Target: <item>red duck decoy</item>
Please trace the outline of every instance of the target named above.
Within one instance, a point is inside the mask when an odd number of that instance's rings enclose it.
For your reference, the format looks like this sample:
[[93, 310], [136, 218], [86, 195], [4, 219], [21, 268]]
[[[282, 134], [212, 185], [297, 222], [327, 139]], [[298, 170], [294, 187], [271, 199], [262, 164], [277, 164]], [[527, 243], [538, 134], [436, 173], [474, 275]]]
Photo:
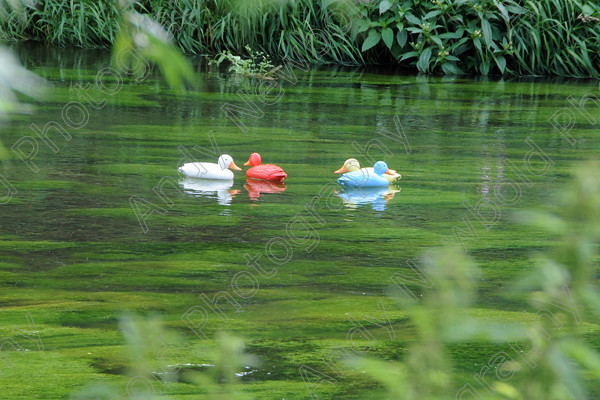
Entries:
[[252, 153], [249, 158], [248, 162], [243, 165], [247, 166], [252, 165], [252, 168], [248, 169], [246, 172], [247, 177], [252, 178], [265, 180], [272, 181], [276, 181], [281, 182], [287, 178], [287, 174], [279, 166], [272, 164], [261, 164], [261, 156], [257, 153]]

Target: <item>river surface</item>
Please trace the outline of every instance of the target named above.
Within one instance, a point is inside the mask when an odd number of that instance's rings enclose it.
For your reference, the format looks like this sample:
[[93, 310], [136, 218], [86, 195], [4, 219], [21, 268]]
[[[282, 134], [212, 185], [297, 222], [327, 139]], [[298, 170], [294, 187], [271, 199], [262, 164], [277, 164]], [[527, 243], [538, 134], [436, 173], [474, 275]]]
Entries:
[[[89, 385], [106, 384], [125, 399], [132, 363], [118, 322], [124, 313], [160, 319], [177, 340], [164, 337], [173, 364], [192, 366], [212, 363], [208, 354], [221, 330], [241, 338], [261, 364], [242, 368], [244, 385], [255, 399], [310, 399], [312, 394], [320, 399], [364, 399], [377, 392], [375, 384], [363, 376], [338, 376], [334, 367], [343, 353], [363, 352], [390, 359], [400, 357], [414, 334], [391, 294], [418, 297], [424, 292], [410, 266], [429, 248], [451, 243], [460, 246], [476, 260], [482, 271], [477, 307], [489, 315], [520, 315], [520, 310], [505, 284], [531, 266], [529, 254], [552, 246], [552, 236], [515, 222], [515, 211], [551, 207], [558, 190], [566, 183], [576, 163], [598, 155], [598, 108], [587, 102], [588, 116], [574, 106], [585, 94], [599, 95], [598, 83], [584, 80], [496, 79], [411, 76], [373, 70], [328, 68], [288, 71], [275, 85], [218, 71], [195, 59], [199, 87], [179, 96], [171, 92], [155, 70], [137, 78], [115, 75], [110, 69], [110, 55], [107, 51], [62, 49], [23, 45], [13, 48], [25, 66], [51, 83], [42, 102], [26, 99], [35, 109], [2, 126], [2, 140], [12, 157], [1, 162], [0, 174], [13, 188], [0, 207], [0, 336], [13, 338], [26, 352], [9, 356], [12, 365], [1, 365], [0, 386], [11, 399], [66, 399]], [[185, 179], [176, 170], [182, 163], [197, 160], [216, 163], [217, 154], [226, 153], [241, 167], [252, 152], [260, 152], [264, 163], [279, 164], [289, 175], [283, 186], [248, 180], [237, 170], [232, 186]], [[349, 158], [356, 158], [366, 167], [381, 159], [403, 176], [391, 189], [361, 191], [341, 188], [334, 173]], [[175, 399], [195, 399], [204, 390], [185, 381], [164, 383], [156, 374], [148, 378], [153, 390]], [[491, 351], [479, 356], [458, 356], [458, 373], [471, 378]], [[160, 359], [149, 354], [146, 361], [153, 373], [160, 370]], [[399, 271], [409, 290], [400, 290]]]

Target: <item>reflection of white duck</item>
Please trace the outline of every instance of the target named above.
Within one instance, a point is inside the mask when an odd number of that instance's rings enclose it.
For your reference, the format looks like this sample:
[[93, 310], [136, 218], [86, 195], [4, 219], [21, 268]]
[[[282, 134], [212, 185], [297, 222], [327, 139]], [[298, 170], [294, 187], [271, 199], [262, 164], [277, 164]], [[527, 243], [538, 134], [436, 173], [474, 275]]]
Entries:
[[336, 192], [336, 195], [341, 198], [344, 205], [349, 208], [358, 208], [359, 205], [372, 204], [373, 209], [377, 211], [384, 211], [389, 201], [394, 197], [396, 193], [400, 192], [400, 188], [385, 187], [351, 188], [346, 187], [343, 191]]
[[237, 166], [230, 155], [224, 154], [219, 157], [217, 164], [213, 163], [199, 162], [187, 163], [182, 166], [178, 170], [187, 176], [193, 178], [197, 178], [217, 180], [232, 180], [234, 176], [232, 171], [227, 168], [229, 168], [240, 171], [243, 170]]
[[220, 205], [229, 205], [235, 195], [239, 193], [239, 190], [229, 190], [233, 185], [233, 180], [211, 180], [201, 179], [185, 178], [178, 183], [184, 188], [184, 193], [199, 197], [216, 198]]

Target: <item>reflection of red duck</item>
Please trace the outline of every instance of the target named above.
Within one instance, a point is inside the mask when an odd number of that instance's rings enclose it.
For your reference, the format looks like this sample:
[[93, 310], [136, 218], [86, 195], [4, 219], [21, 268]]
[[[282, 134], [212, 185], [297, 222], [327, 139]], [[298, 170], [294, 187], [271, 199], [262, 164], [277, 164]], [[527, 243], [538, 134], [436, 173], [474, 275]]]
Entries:
[[275, 182], [255, 179], [251, 178], [247, 178], [245, 188], [247, 189], [249, 198], [254, 200], [259, 198], [261, 193], [280, 193], [286, 190], [286, 185], [281, 182]]
[[265, 180], [272, 181], [277, 181], [282, 182], [287, 176], [283, 169], [276, 165], [271, 164], [267, 164], [261, 165], [261, 156], [257, 153], [252, 153], [249, 158], [248, 162], [243, 165], [247, 166], [252, 165], [252, 168], [248, 169], [246, 172], [247, 177], [252, 178]]

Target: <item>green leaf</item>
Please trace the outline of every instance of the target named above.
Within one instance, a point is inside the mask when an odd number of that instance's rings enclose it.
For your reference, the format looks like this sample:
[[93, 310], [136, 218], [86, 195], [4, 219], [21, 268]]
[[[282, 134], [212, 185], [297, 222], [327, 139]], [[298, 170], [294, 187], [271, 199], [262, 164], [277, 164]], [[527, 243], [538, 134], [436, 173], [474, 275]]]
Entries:
[[496, 0], [494, 0], [494, 3], [500, 12], [501, 15], [503, 19], [507, 24], [508, 22], [509, 24], [510, 20], [507, 9], [504, 6], [504, 5]]
[[460, 39], [462, 36], [463, 32], [447, 32], [439, 35], [438, 36], [439, 38], [446, 39]]
[[410, 13], [406, 13], [405, 16], [406, 20], [411, 23], [415, 25], [421, 25], [421, 20], [416, 17]]
[[386, 45], [390, 50], [394, 41], [394, 37], [392, 29], [388, 28], [384, 28], [381, 33], [381, 37]]
[[491, 27], [487, 19], [483, 18], [485, 19], [482, 19], [482, 33], [488, 49], [491, 47], [492, 43], [492, 32]]
[[396, 60], [402, 53], [402, 48], [395, 42], [394, 41], [391, 49], [390, 50], [392, 55]]
[[362, 19], [359, 19], [353, 23], [357, 26], [357, 33], [360, 33], [366, 31], [370, 26], [368, 22]]
[[594, 14], [594, 9], [590, 6], [587, 4], [586, 4], [582, 6], [582, 11], [584, 16], [590, 16]]
[[480, 65], [480, 73], [483, 75], [488, 75], [489, 71], [490, 65], [489, 61], [485, 60], [487, 61], [482, 61]]
[[404, 47], [407, 41], [407, 31], [403, 29], [399, 31], [398, 32], [396, 36], [396, 37], [398, 44], [402, 47]]
[[423, 18], [424, 21], [429, 19], [433, 17], [441, 14], [441, 10], [435, 10], [427, 13]]
[[378, 44], [381, 38], [381, 34], [375, 29], [371, 29], [369, 32], [367, 37], [363, 43], [362, 48], [363, 52], [373, 47]]
[[450, 75], [454, 75], [458, 73], [458, 70], [456, 66], [453, 62], [447, 62], [442, 65], [442, 69], [444, 73]]
[[527, 9], [517, 5], [506, 5], [505, 9], [506, 8], [509, 11], [514, 14], [526, 14], [528, 13]]
[[416, 51], [409, 51], [411, 52], [404, 53], [401, 58], [400, 61], [402, 61], [406, 59], [418, 56], [420, 54]]
[[506, 66], [506, 60], [503, 55], [498, 57], [494, 57], [494, 59], [501, 73], [504, 74]]
[[422, 52], [417, 63], [417, 68], [422, 72], [427, 72], [429, 65], [430, 57], [431, 59], [432, 49], [429, 47]]
[[384, 0], [380, 2], [379, 9], [380, 15], [382, 14], [391, 8], [392, 4], [389, 0]]

